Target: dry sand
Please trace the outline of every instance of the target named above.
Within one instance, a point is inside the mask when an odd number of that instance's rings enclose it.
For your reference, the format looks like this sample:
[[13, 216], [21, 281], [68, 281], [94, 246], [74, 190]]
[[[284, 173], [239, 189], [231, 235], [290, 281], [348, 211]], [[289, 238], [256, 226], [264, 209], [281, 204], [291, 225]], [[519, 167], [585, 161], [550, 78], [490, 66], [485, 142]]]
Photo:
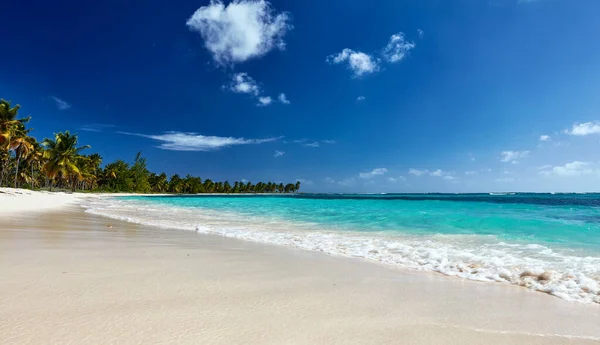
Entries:
[[[330, 257], [322, 254], [182, 231], [165, 230], [115, 221], [84, 213], [79, 207], [62, 205], [60, 209], [43, 213], [0, 213], [0, 344], [600, 344], [600, 310], [599, 306], [574, 303], [514, 286], [468, 281], [436, 274], [395, 269], [353, 259]], [[0, 198], [0, 209], [6, 199]]]

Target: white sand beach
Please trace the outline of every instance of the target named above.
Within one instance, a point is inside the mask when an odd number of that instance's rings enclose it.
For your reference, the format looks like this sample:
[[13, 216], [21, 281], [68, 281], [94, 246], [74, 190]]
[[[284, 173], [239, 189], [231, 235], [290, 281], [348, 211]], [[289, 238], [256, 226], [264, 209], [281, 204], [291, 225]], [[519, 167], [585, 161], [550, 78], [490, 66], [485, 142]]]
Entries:
[[476, 282], [429, 273], [387, 267], [353, 259], [190, 232], [155, 228], [117, 221], [86, 213], [78, 204], [92, 195], [33, 192], [21, 190], [0, 189], [0, 344], [380, 344], [600, 344], [600, 310], [598, 306], [571, 302], [515, 286]]

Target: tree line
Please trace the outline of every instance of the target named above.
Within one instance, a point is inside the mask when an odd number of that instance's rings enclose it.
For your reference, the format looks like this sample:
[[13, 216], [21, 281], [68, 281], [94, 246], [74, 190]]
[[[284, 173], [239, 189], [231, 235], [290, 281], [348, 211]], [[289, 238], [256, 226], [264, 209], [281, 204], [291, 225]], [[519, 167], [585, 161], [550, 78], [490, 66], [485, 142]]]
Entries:
[[47, 138], [40, 143], [30, 135], [31, 129], [26, 127], [32, 117], [18, 118], [19, 105], [11, 106], [9, 101], [0, 98], [0, 186], [7, 187], [36, 189], [47, 188], [51, 190], [55, 188], [85, 191], [148, 193], [170, 193], [187, 194], [210, 193], [296, 193], [300, 188], [300, 182], [286, 184], [270, 182], [259, 182], [255, 184], [246, 181], [218, 182], [189, 175], [182, 177], [176, 174], [169, 177], [164, 173], [156, 174], [147, 169], [146, 159], [139, 152], [131, 163], [121, 160], [103, 165], [103, 158], [95, 152], [87, 155], [82, 152], [91, 148], [89, 145], [79, 146], [78, 136], [67, 131], [55, 134], [53, 138]]

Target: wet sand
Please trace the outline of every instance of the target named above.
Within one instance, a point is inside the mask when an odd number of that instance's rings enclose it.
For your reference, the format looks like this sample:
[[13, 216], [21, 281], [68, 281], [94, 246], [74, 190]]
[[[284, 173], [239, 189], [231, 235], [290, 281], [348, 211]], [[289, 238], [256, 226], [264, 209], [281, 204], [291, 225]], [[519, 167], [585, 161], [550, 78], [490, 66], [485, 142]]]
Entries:
[[600, 344], [600, 310], [598, 306], [568, 302], [548, 295], [509, 285], [476, 282], [429, 273], [397, 269], [346, 258], [183, 231], [166, 230], [116, 221], [85, 213], [77, 206], [66, 206], [61, 209], [42, 213], [1, 214], [0, 222], [0, 343], [5, 344], [397, 344]]

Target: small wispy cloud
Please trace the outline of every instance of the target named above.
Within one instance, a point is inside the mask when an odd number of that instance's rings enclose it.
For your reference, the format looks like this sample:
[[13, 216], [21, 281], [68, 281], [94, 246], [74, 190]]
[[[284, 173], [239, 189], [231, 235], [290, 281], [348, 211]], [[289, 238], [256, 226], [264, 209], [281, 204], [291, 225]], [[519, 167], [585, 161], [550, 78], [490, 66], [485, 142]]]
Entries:
[[423, 169], [423, 170], [412, 168], [408, 170], [409, 175], [419, 176], [423, 176], [425, 175], [433, 177], [441, 177], [447, 180], [454, 180], [455, 178], [452, 173], [444, 171], [440, 169], [435, 170]]
[[306, 138], [301, 138], [303, 139], [298, 139], [291, 141], [291, 143], [298, 144], [299, 144], [306, 147], [316, 148], [321, 146], [321, 144], [331, 145], [337, 143], [337, 141], [333, 140], [326, 139], [324, 140], [310, 140]]
[[260, 89], [258, 85], [255, 80], [246, 73], [237, 73], [232, 76], [230, 84], [223, 87], [235, 93], [249, 94], [251, 95], [258, 96], [260, 93]]
[[403, 176], [399, 176], [397, 177], [388, 177], [387, 180], [392, 183], [396, 183], [402, 181], [406, 181], [406, 178]]
[[336, 184], [347, 187], [355, 185], [356, 181], [354, 178], [347, 178], [339, 181], [334, 179], [330, 177], [327, 177], [324, 179], [326, 183], [332, 184]]
[[278, 151], [276, 150], [273, 157], [276, 158], [280, 157], [286, 154], [285, 153], [284, 151]]
[[363, 172], [359, 173], [359, 177], [363, 179], [370, 179], [376, 176], [378, 176], [386, 174], [389, 171], [385, 168], [376, 168], [369, 172]]
[[211, 0], [210, 4], [201, 7], [187, 20], [186, 24], [191, 31], [198, 32], [204, 40], [205, 46], [212, 55], [215, 62], [220, 65], [229, 65], [246, 61], [250, 59], [260, 57], [275, 49], [285, 50], [284, 35], [293, 28], [291, 24], [291, 16], [285, 12], [277, 13], [268, 1], [260, 0], [237, 0], [230, 2], [226, 7], [221, 0]]
[[59, 110], [65, 110], [70, 109], [72, 105], [65, 101], [55, 96], [51, 96], [52, 99], [54, 100], [56, 105]]
[[502, 178], [498, 178], [493, 181], [503, 183], [513, 182], [515, 181], [514, 178], [506, 177]]
[[114, 125], [102, 124], [87, 124], [89, 125], [84, 125], [78, 128], [79, 130], [91, 132], [102, 132], [103, 130], [115, 127]]
[[548, 141], [552, 138], [548, 135], [540, 135], [539, 140], [542, 141]]
[[348, 48], [343, 49], [341, 52], [331, 55], [326, 58], [326, 62], [330, 64], [347, 64], [347, 67], [353, 72], [353, 76], [357, 78], [380, 71], [382, 63], [396, 63], [401, 61], [408, 55], [409, 51], [415, 48], [415, 43], [406, 41], [404, 33], [400, 32], [391, 36], [386, 46], [380, 52], [370, 54]]
[[278, 97], [278, 100], [283, 104], [288, 104], [292, 103], [287, 99], [287, 97], [284, 93], [280, 93]]
[[424, 36], [424, 31], [421, 29], [417, 29], [418, 36], [421, 40]]
[[[228, 90], [235, 93], [243, 94], [247, 94], [253, 97], [257, 100], [257, 106], [268, 106], [274, 102], [273, 98], [269, 96], [264, 96], [262, 90], [256, 81], [245, 72], [240, 72], [232, 75], [229, 84], [223, 85], [223, 89]], [[289, 104], [290, 102], [286, 98], [285, 94], [281, 93], [278, 98], [279, 101], [284, 104]]]
[[356, 101], [360, 102], [366, 100], [366, 97], [362, 96], [358, 96], [356, 100]]
[[301, 183], [303, 185], [314, 185], [314, 182], [311, 180], [299, 178], [297, 178], [296, 181]]
[[403, 60], [410, 50], [414, 49], [416, 45], [414, 42], [406, 42], [404, 33], [400, 32], [391, 36], [389, 41], [387, 45], [383, 50], [382, 55], [388, 62], [393, 63], [399, 62]]
[[564, 130], [565, 133], [576, 136], [585, 136], [593, 134], [600, 134], [600, 122], [595, 121], [593, 122], [588, 122], [584, 123], [574, 124], [570, 130], [568, 129]]
[[466, 170], [465, 175], [471, 176], [476, 175], [478, 175], [480, 173], [488, 173], [492, 171], [492, 169], [486, 168], [481, 168], [483, 169], [467, 171]]
[[183, 132], [172, 131], [161, 134], [151, 135], [138, 133], [122, 132], [117, 133], [147, 138], [160, 142], [158, 148], [174, 151], [214, 151], [223, 148], [239, 145], [252, 145], [273, 142], [283, 137], [279, 137], [260, 139], [250, 139], [230, 137], [206, 136], [191, 132]]
[[340, 53], [328, 56], [326, 60], [329, 64], [336, 64], [347, 63], [349, 68], [353, 73], [355, 77], [359, 77], [376, 72], [380, 69], [378, 60], [373, 56], [359, 51], [355, 51], [346, 47]]
[[261, 106], [266, 106], [271, 104], [273, 100], [272, 99], [271, 97], [267, 96], [263, 97], [259, 97], [258, 100], [258, 105]]
[[518, 164], [518, 159], [525, 158], [530, 155], [530, 151], [512, 151], [506, 150], [508, 151], [503, 151], [499, 154], [501, 154], [501, 162], [510, 162], [514, 164]]

